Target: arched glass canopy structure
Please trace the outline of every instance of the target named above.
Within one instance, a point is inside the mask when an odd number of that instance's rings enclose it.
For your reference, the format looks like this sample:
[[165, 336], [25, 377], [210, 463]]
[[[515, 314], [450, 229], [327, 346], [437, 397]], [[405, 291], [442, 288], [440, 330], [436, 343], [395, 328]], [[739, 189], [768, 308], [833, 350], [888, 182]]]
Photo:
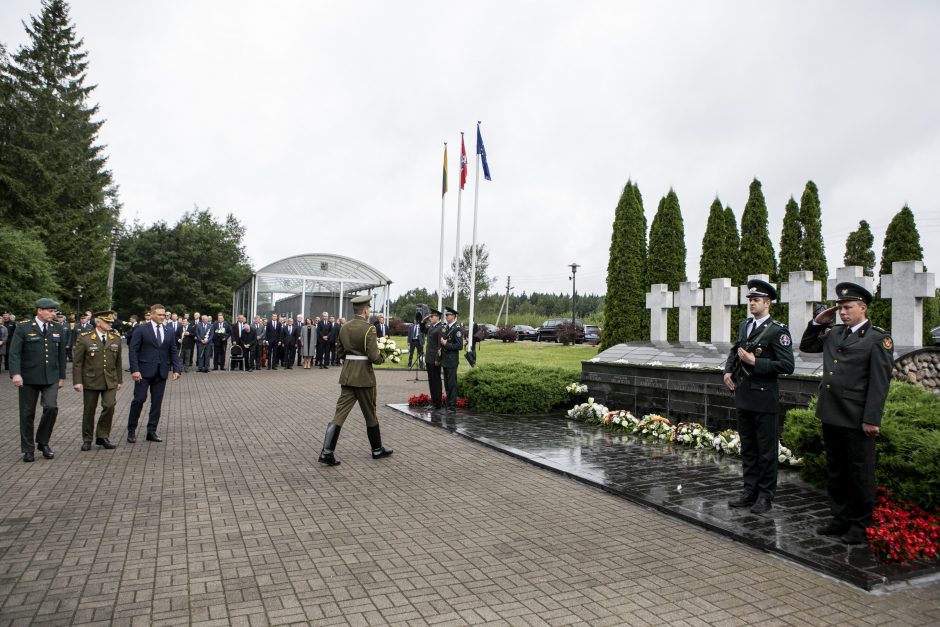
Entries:
[[314, 317], [325, 311], [337, 317], [351, 318], [353, 311], [348, 299], [367, 293], [373, 295], [373, 311], [387, 313], [391, 279], [371, 266], [355, 259], [339, 255], [315, 253], [288, 257], [272, 263], [256, 271], [249, 280], [233, 291], [233, 315], [244, 314], [250, 319], [257, 315], [268, 317], [273, 311], [280, 315]]

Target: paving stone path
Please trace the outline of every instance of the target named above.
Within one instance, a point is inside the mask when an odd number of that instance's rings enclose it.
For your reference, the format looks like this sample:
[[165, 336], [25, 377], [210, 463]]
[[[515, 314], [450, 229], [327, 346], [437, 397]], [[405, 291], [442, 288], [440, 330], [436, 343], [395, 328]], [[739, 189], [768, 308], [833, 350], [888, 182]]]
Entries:
[[354, 411], [337, 446], [341, 467], [322, 467], [314, 462], [338, 392], [338, 370], [191, 374], [169, 385], [160, 432], [165, 442], [126, 444], [121, 436], [132, 388], [121, 390], [113, 435], [119, 449], [80, 452], [80, 395], [67, 387], [60, 392], [60, 414], [52, 443], [57, 459], [20, 462], [15, 391], [4, 372], [0, 381], [0, 510], [0, 625], [27, 624], [384, 625], [563, 625], [940, 624], [940, 581], [875, 595], [863, 591], [404, 416], [384, 406], [427, 390], [403, 372], [379, 371], [379, 414], [385, 443], [397, 452], [379, 462], [370, 459], [363, 420]]

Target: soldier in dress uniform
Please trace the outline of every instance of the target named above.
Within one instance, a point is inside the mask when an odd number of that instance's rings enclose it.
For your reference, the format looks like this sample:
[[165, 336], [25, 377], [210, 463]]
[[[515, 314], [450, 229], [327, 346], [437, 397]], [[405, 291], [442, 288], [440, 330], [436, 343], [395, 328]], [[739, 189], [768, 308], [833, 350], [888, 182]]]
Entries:
[[358, 403], [365, 419], [373, 459], [378, 459], [391, 455], [393, 451], [383, 446], [376, 411], [376, 381], [372, 365], [383, 363], [385, 359], [379, 352], [375, 327], [369, 323], [371, 296], [365, 295], [350, 299], [356, 316], [341, 328], [337, 344], [337, 356], [343, 363], [339, 381], [341, 389], [334, 416], [327, 428], [318, 462], [328, 465], [337, 465], [341, 463], [333, 456], [341, 428], [353, 406]]
[[440, 310], [432, 309], [428, 319], [425, 323], [424, 335], [426, 336], [425, 357], [425, 366], [428, 374], [429, 392], [433, 409], [441, 409], [442, 388], [441, 367], [441, 358], [442, 348], [440, 340], [442, 329]]
[[[11, 341], [9, 361], [12, 382], [19, 390], [19, 404], [21, 447], [24, 462], [34, 462], [34, 448], [39, 449], [46, 459], [54, 459], [54, 454], [49, 443], [58, 412], [57, 399], [58, 389], [64, 387], [66, 370], [66, 340], [64, 328], [52, 321], [60, 304], [51, 299], [42, 298], [36, 301], [36, 312], [33, 319], [24, 321], [17, 326]], [[40, 400], [43, 410], [38, 429], [34, 432], [36, 401]]]
[[[73, 351], [73, 389], [83, 394], [82, 451], [90, 451], [93, 433], [96, 445], [109, 450], [117, 447], [109, 441], [116, 402], [116, 396], [123, 383], [122, 340], [121, 335], [111, 329], [117, 315], [114, 311], [109, 310], [93, 314], [95, 329], [81, 334], [76, 339]], [[100, 397], [101, 413], [95, 431], [95, 415]]]
[[748, 307], [752, 317], [743, 321], [739, 329], [737, 341], [732, 347], [725, 367], [724, 382], [734, 393], [743, 469], [743, 492], [739, 498], [729, 501], [728, 506], [735, 508], [749, 507], [752, 513], [761, 514], [771, 511], [777, 483], [779, 446], [779, 402], [778, 375], [792, 373], [794, 369], [792, 339], [786, 326], [770, 317], [771, 302], [778, 297], [775, 288], [765, 281], [753, 279], [748, 282]]
[[[810, 323], [801, 340], [800, 350], [804, 352], [822, 352], [824, 368], [817, 401], [816, 416], [822, 421], [823, 437], [827, 461], [828, 488], [832, 521], [817, 529], [817, 534], [840, 537], [844, 544], [861, 544], [867, 542], [865, 529], [871, 525], [875, 498], [875, 439], [878, 434], [894, 361], [892, 339], [885, 330], [872, 325], [867, 318], [867, 310], [872, 300], [872, 294], [863, 287], [848, 281], [836, 285], [837, 304], [822, 311]], [[843, 324], [834, 325], [828, 333], [822, 333], [834, 319], [837, 310]]]
[[446, 324], [441, 331], [440, 345], [442, 350], [441, 363], [444, 374], [444, 383], [446, 399], [446, 412], [456, 414], [457, 389], [457, 371], [459, 364], [460, 352], [463, 348], [463, 338], [461, 328], [455, 321], [460, 312], [450, 307], [445, 307], [445, 316]]

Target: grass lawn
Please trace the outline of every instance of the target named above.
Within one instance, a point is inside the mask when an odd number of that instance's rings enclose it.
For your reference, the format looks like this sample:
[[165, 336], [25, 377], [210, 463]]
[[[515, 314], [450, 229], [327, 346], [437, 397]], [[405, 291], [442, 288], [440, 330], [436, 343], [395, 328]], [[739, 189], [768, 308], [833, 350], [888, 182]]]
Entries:
[[[506, 364], [520, 362], [536, 366], [562, 367], [580, 369], [581, 361], [590, 359], [598, 354], [597, 346], [585, 345], [565, 346], [559, 343], [541, 343], [528, 341], [511, 343], [503, 343], [498, 340], [487, 340], [477, 345], [477, 365], [496, 364]], [[401, 364], [391, 364], [387, 363], [377, 366], [378, 369], [405, 369], [407, 364], [407, 339], [403, 337], [392, 337], [398, 348], [405, 349]], [[470, 368], [461, 352], [460, 371]]]

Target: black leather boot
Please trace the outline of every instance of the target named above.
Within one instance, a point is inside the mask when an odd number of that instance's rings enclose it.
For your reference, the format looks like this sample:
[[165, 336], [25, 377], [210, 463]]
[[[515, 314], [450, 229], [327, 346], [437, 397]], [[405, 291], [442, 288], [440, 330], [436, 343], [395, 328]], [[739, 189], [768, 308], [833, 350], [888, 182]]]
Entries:
[[393, 453], [393, 450], [383, 447], [382, 444], [379, 424], [372, 427], [367, 427], [367, 432], [372, 450], [372, 455], [373, 459], [378, 459], [389, 456]]
[[342, 427], [330, 422], [327, 428], [324, 438], [323, 446], [317, 462], [331, 466], [338, 465], [342, 463], [333, 456], [340, 432]]

